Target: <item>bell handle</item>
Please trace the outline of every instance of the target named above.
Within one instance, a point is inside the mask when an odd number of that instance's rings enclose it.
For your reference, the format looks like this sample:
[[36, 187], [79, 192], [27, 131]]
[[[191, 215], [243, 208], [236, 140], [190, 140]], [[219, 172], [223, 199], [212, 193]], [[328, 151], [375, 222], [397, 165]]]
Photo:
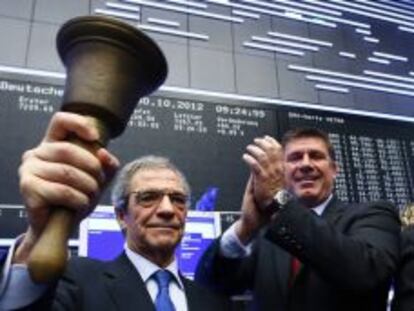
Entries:
[[[65, 269], [68, 256], [68, 250], [67, 246], [70, 235], [76, 225], [76, 218], [74, 212], [64, 207], [54, 207], [47, 224], [41, 235], [37, 241], [30, 254], [28, 261], [28, 269], [32, 280], [38, 283], [45, 283], [55, 280], [61, 276]], [[100, 140], [92, 143], [87, 143], [75, 137], [71, 137], [66, 140], [84, 148], [95, 155], [98, 149], [106, 145], [109, 139], [107, 130], [103, 122], [93, 117], [86, 116], [91, 125], [98, 129]]]

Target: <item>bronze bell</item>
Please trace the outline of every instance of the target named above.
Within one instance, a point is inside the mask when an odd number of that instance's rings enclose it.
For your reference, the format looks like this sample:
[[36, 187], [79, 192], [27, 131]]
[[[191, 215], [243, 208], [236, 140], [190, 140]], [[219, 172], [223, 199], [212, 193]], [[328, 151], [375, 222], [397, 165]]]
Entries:
[[[94, 16], [87, 16], [73, 19], [64, 24], [59, 31], [57, 37], [57, 48], [60, 56], [67, 69], [67, 76], [63, 101], [62, 110], [77, 113], [87, 116], [90, 124], [98, 129], [101, 138], [95, 144], [85, 143], [74, 137], [68, 137], [68, 140], [85, 148], [92, 152], [105, 145], [110, 138], [114, 138], [122, 133], [140, 97], [150, 93], [159, 87], [165, 80], [167, 73], [167, 65], [165, 57], [155, 42], [143, 33], [130, 25], [110, 18]], [[74, 213], [62, 207], [56, 207], [50, 217], [47, 225], [32, 251], [28, 263], [29, 272], [33, 280], [37, 282], [47, 282], [57, 278], [62, 274], [65, 268], [67, 259], [67, 241], [75, 223]]]
[[59, 31], [57, 37], [57, 46], [58, 52], [67, 70], [67, 77], [63, 101], [62, 110], [94, 116], [106, 124], [111, 138], [118, 136], [122, 133], [140, 97], [149, 94], [160, 86], [165, 80], [167, 73], [167, 62], [162, 52], [152, 39], [137, 29], [130, 25], [117, 20], [98, 16], [87, 16], [73, 19], [64, 24]]

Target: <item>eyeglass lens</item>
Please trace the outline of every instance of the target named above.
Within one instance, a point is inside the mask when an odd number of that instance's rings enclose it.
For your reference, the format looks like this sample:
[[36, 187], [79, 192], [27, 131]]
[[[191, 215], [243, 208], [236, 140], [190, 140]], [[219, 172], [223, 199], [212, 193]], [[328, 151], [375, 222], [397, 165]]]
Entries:
[[187, 195], [179, 192], [170, 192], [159, 190], [160, 191], [154, 190], [144, 191], [131, 192], [131, 194], [135, 194], [135, 203], [141, 206], [146, 207], [152, 207], [160, 203], [166, 194], [167, 195], [172, 205], [182, 208], [186, 206], [188, 199]]

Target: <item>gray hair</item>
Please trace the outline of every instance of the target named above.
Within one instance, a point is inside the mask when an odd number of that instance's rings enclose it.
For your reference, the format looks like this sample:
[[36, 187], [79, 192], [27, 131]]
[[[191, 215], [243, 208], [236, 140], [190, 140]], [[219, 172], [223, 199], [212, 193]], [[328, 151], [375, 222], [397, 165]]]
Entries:
[[136, 159], [126, 164], [118, 173], [111, 191], [111, 199], [113, 206], [117, 209], [126, 209], [127, 205], [127, 198], [130, 187], [131, 180], [136, 173], [141, 170], [156, 169], [167, 169], [172, 171], [176, 173], [181, 180], [182, 185], [187, 195], [190, 196], [190, 187], [183, 173], [167, 158], [159, 156], [147, 155]]

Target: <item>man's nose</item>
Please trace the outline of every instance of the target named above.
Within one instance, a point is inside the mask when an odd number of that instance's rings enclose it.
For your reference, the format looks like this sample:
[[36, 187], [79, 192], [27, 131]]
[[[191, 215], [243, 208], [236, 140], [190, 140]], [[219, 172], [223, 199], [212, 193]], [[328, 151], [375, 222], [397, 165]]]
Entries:
[[174, 211], [174, 207], [169, 196], [170, 195], [165, 194], [164, 195], [161, 200], [157, 209], [158, 212], [165, 213], [173, 213]]
[[312, 161], [308, 154], [304, 154], [301, 161], [300, 162], [300, 168], [303, 169], [311, 169], [312, 167]]

